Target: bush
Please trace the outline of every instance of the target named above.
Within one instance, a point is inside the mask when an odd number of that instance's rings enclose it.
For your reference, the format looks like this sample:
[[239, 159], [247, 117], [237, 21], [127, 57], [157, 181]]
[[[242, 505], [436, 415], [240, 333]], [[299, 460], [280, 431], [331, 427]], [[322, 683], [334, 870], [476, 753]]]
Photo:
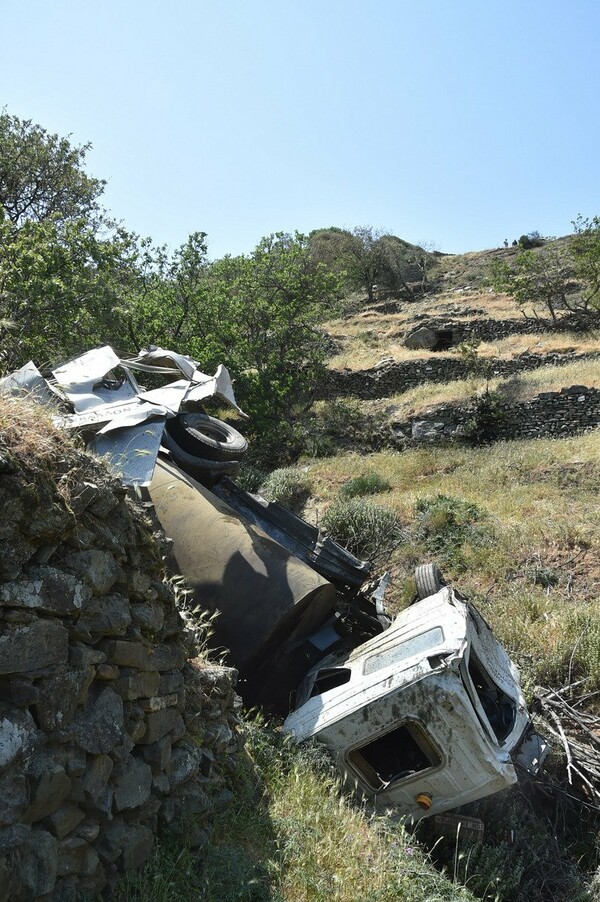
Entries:
[[261, 493], [270, 501], [276, 501], [295, 513], [299, 513], [302, 509], [311, 492], [310, 480], [304, 471], [293, 468], [282, 468], [273, 471], [266, 479], [261, 487]]
[[235, 480], [238, 485], [247, 492], [254, 493], [258, 492], [261, 486], [265, 481], [267, 474], [266, 470], [243, 463], [239, 473]]
[[463, 545], [480, 545], [490, 537], [490, 528], [480, 522], [486, 519], [486, 512], [474, 504], [454, 497], [439, 494], [431, 498], [421, 498], [416, 501], [417, 523], [417, 537], [424, 542], [426, 550], [438, 558], [440, 563], [462, 568], [463, 564]]
[[348, 499], [385, 492], [391, 490], [391, 484], [377, 473], [373, 473], [365, 474], [352, 478], [342, 485], [339, 493], [341, 498]]
[[465, 437], [468, 443], [474, 446], [491, 443], [498, 438], [499, 430], [505, 419], [505, 415], [500, 403], [500, 395], [496, 392], [487, 390], [476, 399], [474, 407], [465, 427]]
[[392, 509], [361, 498], [335, 501], [324, 514], [321, 524], [333, 538], [355, 555], [376, 562], [383, 562], [405, 536], [397, 515]]
[[538, 231], [533, 231], [525, 235], [521, 235], [518, 241], [519, 246], [524, 249], [527, 250], [534, 248], [543, 246], [544, 240]]

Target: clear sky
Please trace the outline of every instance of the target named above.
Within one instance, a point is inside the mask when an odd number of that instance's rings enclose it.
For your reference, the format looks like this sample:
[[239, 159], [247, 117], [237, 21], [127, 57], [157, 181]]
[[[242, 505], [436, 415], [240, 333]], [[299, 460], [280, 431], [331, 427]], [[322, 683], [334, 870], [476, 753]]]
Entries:
[[600, 215], [600, 2], [594, 0], [220, 0], [0, 0], [0, 107], [80, 143], [92, 142], [87, 169], [107, 182], [104, 205], [130, 229], [175, 248], [195, 229], [207, 232], [211, 257], [249, 252], [262, 236], [272, 232], [369, 225], [450, 253], [494, 247], [534, 229], [547, 236], [567, 234], [576, 215]]

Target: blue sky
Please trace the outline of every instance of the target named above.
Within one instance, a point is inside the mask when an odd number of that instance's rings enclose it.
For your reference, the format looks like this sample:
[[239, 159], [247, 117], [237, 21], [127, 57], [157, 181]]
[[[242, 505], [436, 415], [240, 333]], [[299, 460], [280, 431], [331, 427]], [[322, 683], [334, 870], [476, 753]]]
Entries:
[[551, 236], [569, 233], [574, 216], [600, 214], [599, 150], [600, 4], [595, 0], [411, 0], [96, 0], [0, 0], [0, 107], [80, 143], [92, 142], [88, 171], [107, 180], [104, 205], [130, 229], [175, 248], [195, 229], [207, 232], [211, 257], [249, 252], [264, 234], [331, 226], [369, 225], [450, 253], [489, 248], [534, 229]]

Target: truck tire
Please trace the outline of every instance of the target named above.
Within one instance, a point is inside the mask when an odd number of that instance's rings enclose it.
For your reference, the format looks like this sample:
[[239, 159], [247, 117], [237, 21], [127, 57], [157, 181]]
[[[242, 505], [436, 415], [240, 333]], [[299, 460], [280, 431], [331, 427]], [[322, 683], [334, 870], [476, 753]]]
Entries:
[[446, 585], [444, 578], [440, 569], [437, 565], [431, 563], [418, 566], [415, 570], [415, 579], [418, 599], [422, 600], [436, 594], [442, 588]]
[[247, 451], [247, 442], [243, 435], [227, 423], [206, 414], [196, 413], [186, 413], [167, 420], [166, 431], [169, 435], [183, 451], [202, 458], [215, 461], [240, 461]]

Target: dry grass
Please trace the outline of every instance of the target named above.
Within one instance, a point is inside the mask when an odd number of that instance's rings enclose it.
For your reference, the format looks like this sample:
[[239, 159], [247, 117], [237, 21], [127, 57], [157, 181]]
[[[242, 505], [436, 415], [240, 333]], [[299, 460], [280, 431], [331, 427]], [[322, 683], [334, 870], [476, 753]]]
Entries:
[[[451, 580], [479, 601], [496, 630], [524, 666], [527, 686], [566, 676], [565, 668], [579, 635], [587, 629], [587, 642], [580, 642], [573, 666], [583, 673], [591, 686], [600, 685], [600, 642], [588, 628], [600, 614], [600, 524], [596, 505], [600, 486], [600, 429], [585, 435], [570, 439], [503, 442], [486, 448], [433, 448], [398, 453], [382, 452], [366, 456], [353, 454], [311, 463], [310, 476], [318, 496], [313, 507], [324, 510], [347, 480], [368, 468], [392, 485], [384, 502], [394, 509], [404, 524], [416, 523], [416, 501], [441, 494], [472, 503], [485, 514], [489, 540], [452, 547], [444, 566]], [[400, 548], [391, 561], [397, 587], [391, 595], [392, 606], [402, 606], [410, 593], [409, 580], [414, 566], [428, 557], [426, 548], [417, 537]]]
[[[411, 350], [403, 345], [404, 336], [419, 323], [415, 316], [420, 312], [414, 306], [405, 312], [397, 314], [381, 314], [370, 312], [326, 324], [327, 330], [339, 349], [329, 360], [330, 369], [347, 369], [356, 371], [373, 367], [383, 358], [392, 358], [394, 362], [422, 360], [434, 357], [439, 359], [441, 353], [424, 350]], [[600, 336], [596, 333], [547, 332], [539, 334], [516, 334], [491, 342], [482, 342], [478, 348], [478, 357], [508, 359], [524, 353], [544, 354], [553, 353], [586, 353], [597, 352], [600, 348]], [[452, 305], [442, 304], [439, 300], [427, 306], [423, 312], [432, 317], [462, 320], [466, 322], [470, 319], [515, 319], [520, 321], [521, 317], [512, 301], [503, 296], [501, 302], [494, 304], [486, 297], [477, 299], [482, 303], [479, 316], [457, 317]], [[455, 357], [459, 352], [455, 350], [446, 354]]]
[[63, 456], [71, 451], [72, 447], [64, 433], [53, 425], [51, 412], [48, 408], [14, 397], [0, 396], [0, 448], [4, 451], [19, 457], [30, 467], [40, 466], [47, 470], [55, 461], [57, 456]]
[[[564, 366], [549, 366], [521, 373], [509, 378], [491, 378], [488, 383], [490, 391], [498, 391], [511, 401], [524, 401], [532, 398], [541, 392], [558, 391], [563, 387], [574, 385], [584, 385], [590, 388], [600, 388], [600, 358], [573, 362]], [[403, 393], [391, 396], [383, 401], [371, 402], [372, 409], [382, 411], [395, 421], [414, 416], [440, 404], [464, 403], [474, 397], [484, 384], [480, 377], [443, 383], [425, 383]]]

